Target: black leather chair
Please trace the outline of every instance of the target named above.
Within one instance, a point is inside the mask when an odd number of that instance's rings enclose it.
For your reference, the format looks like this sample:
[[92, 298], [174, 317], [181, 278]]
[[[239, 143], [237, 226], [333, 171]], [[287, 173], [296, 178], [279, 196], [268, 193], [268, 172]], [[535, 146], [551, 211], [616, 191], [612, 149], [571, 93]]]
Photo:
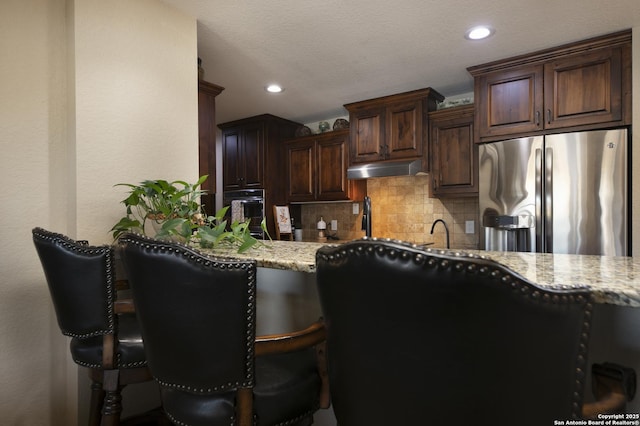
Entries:
[[627, 397], [635, 390], [635, 380], [628, 392], [620, 384], [595, 382], [602, 398], [601, 405], [583, 404], [592, 305], [591, 294], [585, 289], [560, 288], [553, 290], [540, 288], [493, 261], [473, 256], [425, 250], [399, 241], [364, 239], [337, 246], [326, 246], [317, 251], [317, 286], [327, 330], [327, 362], [333, 409], [340, 426], [436, 425], [502, 425], [537, 426], [595, 415], [599, 412], [618, 412], [624, 409]]
[[[91, 246], [86, 242], [73, 240], [63, 235], [35, 227], [32, 231], [33, 241], [41, 262], [52, 299], [59, 327], [63, 334], [71, 337], [70, 350], [74, 363], [87, 368], [92, 381], [89, 425], [119, 425], [122, 410], [121, 391], [127, 385], [152, 380], [146, 361], [142, 340], [135, 316], [135, 310], [131, 299], [117, 299], [118, 287], [124, 290], [127, 282], [116, 280], [113, 248], [107, 245]], [[152, 414], [145, 419], [153, 419]]]
[[322, 384], [323, 373], [318, 367], [317, 344], [321, 355], [325, 338], [323, 324], [318, 321], [303, 331], [291, 334], [256, 337], [256, 262], [209, 257], [181, 244], [159, 241], [138, 235], [126, 234], [118, 240], [139, 316], [149, 367], [160, 386], [164, 410], [175, 424], [196, 426], [235, 425], [309, 425], [313, 423], [313, 414], [320, 407], [328, 407], [328, 391]]

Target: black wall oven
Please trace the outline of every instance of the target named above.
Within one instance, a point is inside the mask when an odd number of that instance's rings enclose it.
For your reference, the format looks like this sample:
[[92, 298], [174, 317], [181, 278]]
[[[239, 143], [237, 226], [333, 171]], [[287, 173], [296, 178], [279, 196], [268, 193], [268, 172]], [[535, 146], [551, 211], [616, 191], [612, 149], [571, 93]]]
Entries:
[[258, 239], [264, 239], [265, 236], [260, 224], [265, 216], [265, 189], [246, 189], [244, 190], [225, 191], [223, 194], [223, 206], [230, 206], [226, 214], [229, 225], [235, 220], [242, 221], [249, 221], [249, 229], [252, 236]]

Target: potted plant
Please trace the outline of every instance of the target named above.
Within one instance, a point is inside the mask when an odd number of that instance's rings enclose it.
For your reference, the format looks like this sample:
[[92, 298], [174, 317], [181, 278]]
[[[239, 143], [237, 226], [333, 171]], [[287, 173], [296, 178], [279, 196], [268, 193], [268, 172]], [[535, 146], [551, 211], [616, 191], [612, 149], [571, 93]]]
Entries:
[[119, 220], [112, 229], [114, 238], [116, 238], [124, 232], [133, 231], [149, 235], [151, 227], [155, 231], [155, 235], [150, 235], [159, 238], [176, 235], [188, 240], [192, 233], [196, 221], [201, 213], [201, 207], [199, 201], [200, 195], [204, 192], [198, 187], [207, 179], [206, 175], [200, 178], [197, 183], [193, 184], [178, 180], [171, 182], [164, 180], [146, 180], [137, 184], [121, 183], [114, 186], [125, 186], [129, 188], [128, 196], [122, 202], [126, 208], [126, 215]]
[[[172, 239], [186, 243], [195, 242], [206, 248], [212, 248], [220, 244], [232, 244], [238, 246], [238, 252], [242, 253], [260, 242], [249, 234], [248, 224], [235, 221], [228, 226], [224, 217], [228, 209], [227, 205], [211, 216], [205, 216], [200, 201], [200, 196], [206, 192], [199, 187], [209, 176], [203, 175], [194, 185], [181, 180], [171, 182], [164, 180], [145, 180], [138, 184], [124, 183], [114, 185], [129, 187], [128, 196], [122, 202], [126, 208], [126, 214], [111, 229], [114, 239], [126, 232], [134, 232], [160, 239]], [[264, 217], [261, 226], [270, 239]]]

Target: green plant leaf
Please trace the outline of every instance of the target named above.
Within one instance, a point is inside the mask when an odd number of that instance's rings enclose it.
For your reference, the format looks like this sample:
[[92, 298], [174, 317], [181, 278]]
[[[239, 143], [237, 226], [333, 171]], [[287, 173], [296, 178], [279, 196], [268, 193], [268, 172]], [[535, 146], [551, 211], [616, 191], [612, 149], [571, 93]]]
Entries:
[[238, 249], [238, 253], [243, 253], [252, 247], [257, 243], [257, 240], [254, 238], [251, 239], [253, 240], [248, 240], [248, 239], [243, 242]]
[[114, 231], [113, 234], [114, 239], [126, 232], [137, 230], [142, 230], [142, 224], [138, 220], [127, 217], [122, 217], [111, 229], [111, 231]]
[[266, 221], [266, 217], [263, 217], [263, 218], [260, 225], [261, 225], [261, 228], [270, 241], [273, 241], [268, 231]]
[[230, 206], [225, 206], [217, 211], [214, 216], [217, 220], [221, 221], [224, 217]]
[[204, 175], [200, 177], [197, 182], [194, 186], [195, 187], [199, 187], [205, 182], [208, 177], [208, 175]]

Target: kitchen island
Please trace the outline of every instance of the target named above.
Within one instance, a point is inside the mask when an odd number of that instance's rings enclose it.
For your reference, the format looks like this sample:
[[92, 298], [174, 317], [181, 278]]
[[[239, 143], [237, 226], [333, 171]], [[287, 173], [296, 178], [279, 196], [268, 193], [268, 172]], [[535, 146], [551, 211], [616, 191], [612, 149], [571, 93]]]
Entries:
[[[506, 266], [526, 279], [543, 287], [562, 287], [587, 286], [591, 288], [596, 302], [623, 306], [640, 307], [640, 260], [632, 257], [613, 257], [582, 255], [550, 254], [514, 252], [497, 252], [474, 250], [466, 250], [462, 251], [427, 248], [427, 252], [444, 252], [461, 256], [476, 256], [491, 259]], [[235, 249], [200, 250], [210, 254], [257, 260], [258, 267], [309, 273], [315, 273], [315, 254], [317, 249], [327, 244], [307, 242], [268, 241], [262, 246], [253, 248], [242, 254], [235, 253]]]
[[[607, 257], [595, 256], [466, 250], [462, 251], [427, 248], [427, 252], [447, 252], [462, 256], [478, 256], [492, 259], [506, 266], [526, 279], [543, 287], [589, 286], [593, 291], [595, 300], [588, 359], [588, 363], [614, 362], [633, 368], [640, 374], [640, 308], [640, 260], [629, 257]], [[328, 244], [301, 242], [274, 241], [265, 243], [265, 247], [253, 248], [240, 255], [233, 250], [201, 250], [206, 253], [239, 258], [256, 259], [258, 266], [257, 283], [257, 330], [259, 334], [284, 332], [302, 328], [322, 315], [315, 283], [315, 254], [317, 249]], [[336, 426], [331, 409], [319, 411], [315, 417], [317, 426]], [[636, 398], [628, 404], [628, 411], [634, 413], [640, 412], [640, 399]], [[586, 401], [592, 400], [591, 392], [586, 392]], [[590, 389], [590, 377], [585, 388]]]

